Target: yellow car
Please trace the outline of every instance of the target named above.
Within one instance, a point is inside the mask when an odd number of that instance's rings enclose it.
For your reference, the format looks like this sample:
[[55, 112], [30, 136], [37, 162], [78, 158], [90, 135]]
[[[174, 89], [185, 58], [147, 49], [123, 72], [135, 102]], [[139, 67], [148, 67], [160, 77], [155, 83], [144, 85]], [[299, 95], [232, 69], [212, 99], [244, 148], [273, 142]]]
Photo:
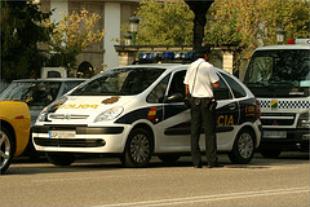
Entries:
[[5, 173], [10, 164], [13, 157], [21, 154], [25, 149], [29, 141], [30, 125], [31, 121], [30, 114], [27, 104], [23, 102], [19, 101], [0, 101], [0, 174]]

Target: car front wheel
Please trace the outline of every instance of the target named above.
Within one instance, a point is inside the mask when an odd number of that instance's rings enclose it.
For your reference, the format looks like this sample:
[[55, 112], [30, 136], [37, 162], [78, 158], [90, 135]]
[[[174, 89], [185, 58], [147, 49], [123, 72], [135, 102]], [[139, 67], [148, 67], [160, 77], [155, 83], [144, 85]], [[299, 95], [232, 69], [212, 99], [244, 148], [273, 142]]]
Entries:
[[141, 128], [137, 128], [132, 131], [129, 135], [126, 146], [123, 156], [122, 161], [124, 166], [129, 167], [146, 167], [148, 164], [151, 158], [152, 153], [152, 149], [151, 134], [146, 130]]
[[4, 174], [8, 168], [11, 162], [14, 155], [15, 144], [14, 143], [14, 137], [9, 132], [6, 128], [2, 127], [0, 129], [0, 174]]
[[250, 162], [254, 154], [255, 149], [254, 134], [250, 130], [242, 129], [238, 134], [234, 143], [233, 149], [232, 150], [229, 154], [229, 157], [232, 162], [232, 163], [241, 164], [246, 164]]
[[75, 160], [75, 159], [74, 155], [70, 154], [62, 153], [47, 153], [47, 157], [49, 162], [57, 166], [68, 166], [72, 164]]

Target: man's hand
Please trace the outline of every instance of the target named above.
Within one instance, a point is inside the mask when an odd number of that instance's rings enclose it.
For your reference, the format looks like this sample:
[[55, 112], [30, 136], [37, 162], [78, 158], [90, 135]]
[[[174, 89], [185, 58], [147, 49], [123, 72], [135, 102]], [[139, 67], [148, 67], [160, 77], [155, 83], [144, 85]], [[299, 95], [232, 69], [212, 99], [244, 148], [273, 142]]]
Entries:
[[212, 87], [215, 88], [219, 88], [220, 86], [220, 82], [218, 81], [214, 83], [212, 83]]

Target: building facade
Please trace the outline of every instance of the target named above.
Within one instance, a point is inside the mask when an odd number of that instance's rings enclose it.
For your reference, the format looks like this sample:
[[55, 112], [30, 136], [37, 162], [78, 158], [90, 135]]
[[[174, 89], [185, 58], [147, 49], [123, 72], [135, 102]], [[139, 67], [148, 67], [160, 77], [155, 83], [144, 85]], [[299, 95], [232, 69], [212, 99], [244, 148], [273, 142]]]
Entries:
[[[87, 68], [91, 67], [97, 73], [107, 68], [116, 67], [120, 65], [126, 65], [132, 63], [136, 55], [137, 50], [132, 52], [122, 51], [115, 51], [115, 45], [121, 45], [120, 41], [123, 35], [128, 29], [129, 18], [135, 15], [139, 5], [140, 0], [41, 0], [40, 3], [41, 10], [46, 11], [53, 11], [51, 18], [53, 22], [58, 22], [66, 16], [71, 14], [74, 11], [78, 12], [84, 9], [88, 10], [91, 13], [96, 13], [102, 17], [99, 22], [96, 29], [100, 30], [104, 30], [104, 38], [102, 42], [91, 46], [86, 49], [80, 54], [78, 55], [76, 64], [78, 71], [83, 68], [87, 67]], [[233, 53], [230, 51], [221, 51], [214, 60], [215, 65], [231, 73], [233, 68]]]
[[71, 14], [74, 11], [78, 11], [85, 9], [92, 13], [96, 13], [102, 17], [96, 29], [104, 30], [104, 38], [102, 42], [91, 46], [84, 50], [77, 58], [77, 68], [85, 66], [91, 67], [97, 72], [105, 68], [115, 67], [119, 65], [119, 59], [118, 54], [115, 50], [114, 45], [119, 43], [122, 33], [122, 28], [126, 27], [128, 24], [129, 17], [133, 16], [139, 5], [139, 0], [41, 0], [40, 6], [43, 11], [53, 11], [51, 18], [53, 22], [58, 22], [66, 16]]

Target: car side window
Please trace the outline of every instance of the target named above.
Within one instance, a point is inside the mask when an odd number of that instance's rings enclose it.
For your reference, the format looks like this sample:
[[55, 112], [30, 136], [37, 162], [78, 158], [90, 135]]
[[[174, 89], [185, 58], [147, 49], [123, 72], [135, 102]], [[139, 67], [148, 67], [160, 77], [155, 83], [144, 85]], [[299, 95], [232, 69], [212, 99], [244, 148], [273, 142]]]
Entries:
[[217, 99], [215, 100], [219, 100], [232, 99], [232, 95], [231, 95], [230, 91], [225, 82], [221, 76], [219, 76], [220, 80], [220, 86], [219, 88], [215, 88], [213, 89], [215, 98]]
[[227, 81], [231, 88], [234, 94], [235, 98], [239, 98], [244, 97], [246, 96], [246, 92], [245, 91], [239, 83], [234, 80], [234, 79], [223, 73], [221, 73], [221, 74], [226, 81]]
[[162, 103], [164, 99], [165, 93], [169, 82], [170, 74], [168, 75], [160, 81], [156, 87], [151, 91], [146, 100], [150, 103]]
[[183, 95], [184, 98], [185, 96], [185, 88], [184, 83], [183, 83], [186, 72], [186, 70], [184, 70], [182, 71], [176, 72], [173, 76], [170, 86], [168, 94], [168, 96], [170, 96], [174, 94], [179, 93]]

